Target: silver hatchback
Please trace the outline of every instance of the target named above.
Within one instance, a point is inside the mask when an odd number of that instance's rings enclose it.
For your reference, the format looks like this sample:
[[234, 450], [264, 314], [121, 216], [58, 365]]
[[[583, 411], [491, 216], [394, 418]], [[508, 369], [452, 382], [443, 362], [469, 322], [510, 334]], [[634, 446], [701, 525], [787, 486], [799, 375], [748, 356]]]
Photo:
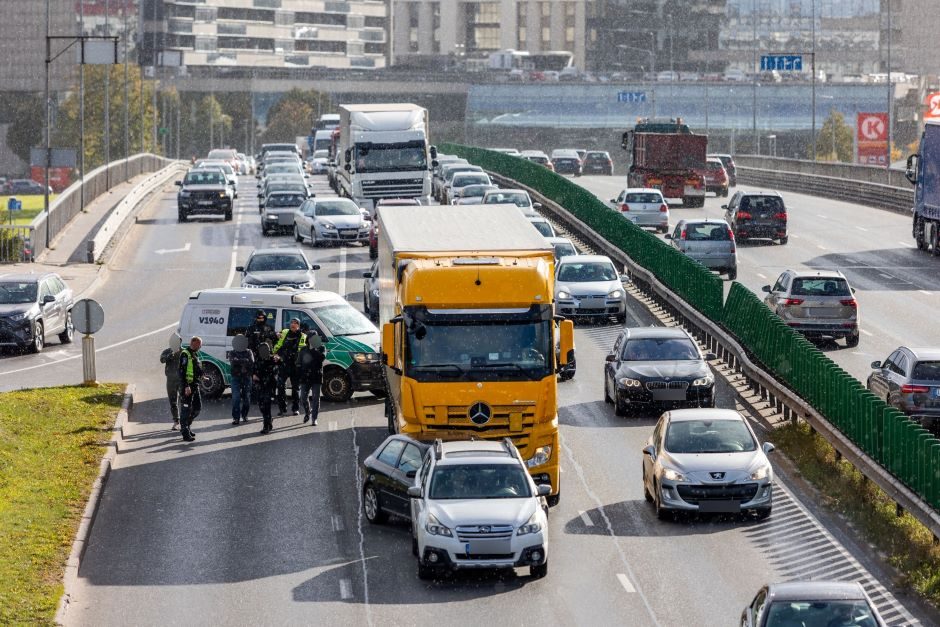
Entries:
[[718, 219], [680, 220], [672, 233], [664, 235], [672, 246], [708, 268], [727, 275], [730, 281], [737, 278], [737, 268], [736, 245], [733, 234], [725, 221]]
[[926, 426], [935, 427], [940, 423], [940, 348], [910, 348], [901, 346], [890, 354], [885, 360], [872, 362], [872, 371], [867, 380], [867, 389], [884, 400], [890, 405], [917, 419]]
[[850, 287], [845, 276], [840, 271], [806, 271], [786, 270], [779, 277], [773, 286], [763, 286], [762, 290], [767, 293], [765, 303], [789, 326], [811, 338], [828, 337], [835, 339], [844, 338], [848, 347], [856, 347], [859, 342], [859, 319], [858, 304], [854, 297], [854, 289]]

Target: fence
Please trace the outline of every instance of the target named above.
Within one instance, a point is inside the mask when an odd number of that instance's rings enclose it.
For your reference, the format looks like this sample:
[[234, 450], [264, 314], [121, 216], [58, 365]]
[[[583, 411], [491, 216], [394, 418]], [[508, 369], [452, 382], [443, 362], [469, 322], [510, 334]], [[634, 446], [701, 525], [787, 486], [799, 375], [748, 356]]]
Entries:
[[[81, 210], [83, 206], [116, 185], [145, 172], [154, 172], [170, 164], [173, 160], [150, 154], [138, 154], [126, 160], [119, 160], [95, 169], [82, 179], [72, 184], [50, 204], [48, 216], [45, 212], [38, 215], [29, 225], [30, 256], [26, 259], [13, 259], [13, 261], [32, 260], [49, 247], [46, 238], [46, 220], [49, 219], [49, 237], [53, 240]], [[0, 257], [0, 262], [9, 262], [6, 257]]]
[[866, 390], [863, 385], [772, 313], [755, 294], [736, 282], [732, 283], [727, 300], [723, 300], [721, 280], [702, 266], [623, 219], [586, 190], [536, 164], [499, 153], [466, 146], [443, 144], [440, 152], [456, 154], [492, 172], [527, 186], [560, 206], [653, 275], [716, 328], [723, 329], [762, 370], [783, 396], [792, 392], [825, 421], [823, 432], [833, 441], [836, 430], [845, 437], [861, 471], [885, 489], [896, 500], [920, 509], [912, 512], [937, 535], [940, 529], [940, 441], [919, 425]]

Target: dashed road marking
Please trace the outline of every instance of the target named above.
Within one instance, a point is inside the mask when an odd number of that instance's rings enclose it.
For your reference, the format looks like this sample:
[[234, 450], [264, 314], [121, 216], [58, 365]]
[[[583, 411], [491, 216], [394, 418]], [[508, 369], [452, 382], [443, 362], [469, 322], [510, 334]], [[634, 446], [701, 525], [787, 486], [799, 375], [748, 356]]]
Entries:
[[904, 242], [900, 241], [897, 243], [905, 247], [913, 247], [914, 245], [908, 242]]
[[623, 587], [627, 593], [635, 593], [636, 589], [635, 588], [626, 575], [622, 573], [618, 573], [617, 578], [620, 583]]
[[345, 299], [346, 297], [346, 264], [347, 250], [346, 246], [341, 244], [340, 253], [339, 269], [338, 288], [338, 292], [341, 297]]
[[931, 292], [924, 290], [918, 290], [919, 293], [929, 296], [932, 295]]
[[762, 279], [766, 279], [768, 278], [764, 275], [760, 273], [756, 273], [758, 274], [756, 275]]
[[581, 519], [585, 526], [594, 526], [593, 520], [590, 517], [585, 511], [579, 510], [579, 515]]
[[856, 224], [855, 228], [861, 231], [866, 232], [868, 231], [868, 229], [860, 226], [857, 226]]
[[341, 516], [335, 513], [332, 517], [332, 525], [334, 532], [341, 532], [345, 530], [344, 522]]
[[872, 337], [873, 335], [872, 333], [864, 329], [860, 329], [860, 332], [867, 336]]
[[818, 244], [817, 243], [817, 248], [821, 249], [822, 250], [828, 250], [828, 248], [822, 245]]
[[341, 598], [345, 600], [352, 598], [352, 590], [351, 581], [348, 579], [344, 578], [339, 580], [340, 594]]
[[827, 219], [827, 216], [824, 214], [815, 214], [820, 218]]

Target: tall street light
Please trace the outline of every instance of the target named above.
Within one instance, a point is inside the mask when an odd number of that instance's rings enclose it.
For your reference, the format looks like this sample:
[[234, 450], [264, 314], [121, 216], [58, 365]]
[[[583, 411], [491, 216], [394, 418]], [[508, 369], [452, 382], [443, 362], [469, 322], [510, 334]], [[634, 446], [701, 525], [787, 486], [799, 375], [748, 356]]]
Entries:
[[886, 78], [887, 86], [887, 111], [888, 115], [887, 134], [887, 151], [886, 168], [890, 170], [891, 164], [891, 157], [893, 134], [892, 114], [893, 104], [893, 94], [891, 72], [892, 68], [891, 63], [892, 23], [892, 11], [891, 0], [887, 0], [887, 74]]

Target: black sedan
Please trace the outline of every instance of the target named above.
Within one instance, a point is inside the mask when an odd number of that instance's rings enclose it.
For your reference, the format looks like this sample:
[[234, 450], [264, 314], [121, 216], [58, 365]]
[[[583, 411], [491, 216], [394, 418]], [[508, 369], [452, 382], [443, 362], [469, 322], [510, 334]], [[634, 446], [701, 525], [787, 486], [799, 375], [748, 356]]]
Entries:
[[425, 453], [430, 446], [402, 435], [391, 435], [363, 461], [363, 508], [366, 519], [373, 524], [383, 523], [390, 514], [410, 520], [410, 499], [407, 494], [407, 489], [413, 485], [415, 476], [422, 463]]
[[615, 411], [618, 416], [627, 416], [630, 407], [645, 408], [654, 407], [714, 407], [714, 378], [706, 362], [717, 358], [713, 353], [702, 354], [690, 335], [679, 327], [649, 327], [645, 328], [625, 328], [615, 342], [612, 352], [606, 358], [604, 390], [605, 403], [615, 403]]

